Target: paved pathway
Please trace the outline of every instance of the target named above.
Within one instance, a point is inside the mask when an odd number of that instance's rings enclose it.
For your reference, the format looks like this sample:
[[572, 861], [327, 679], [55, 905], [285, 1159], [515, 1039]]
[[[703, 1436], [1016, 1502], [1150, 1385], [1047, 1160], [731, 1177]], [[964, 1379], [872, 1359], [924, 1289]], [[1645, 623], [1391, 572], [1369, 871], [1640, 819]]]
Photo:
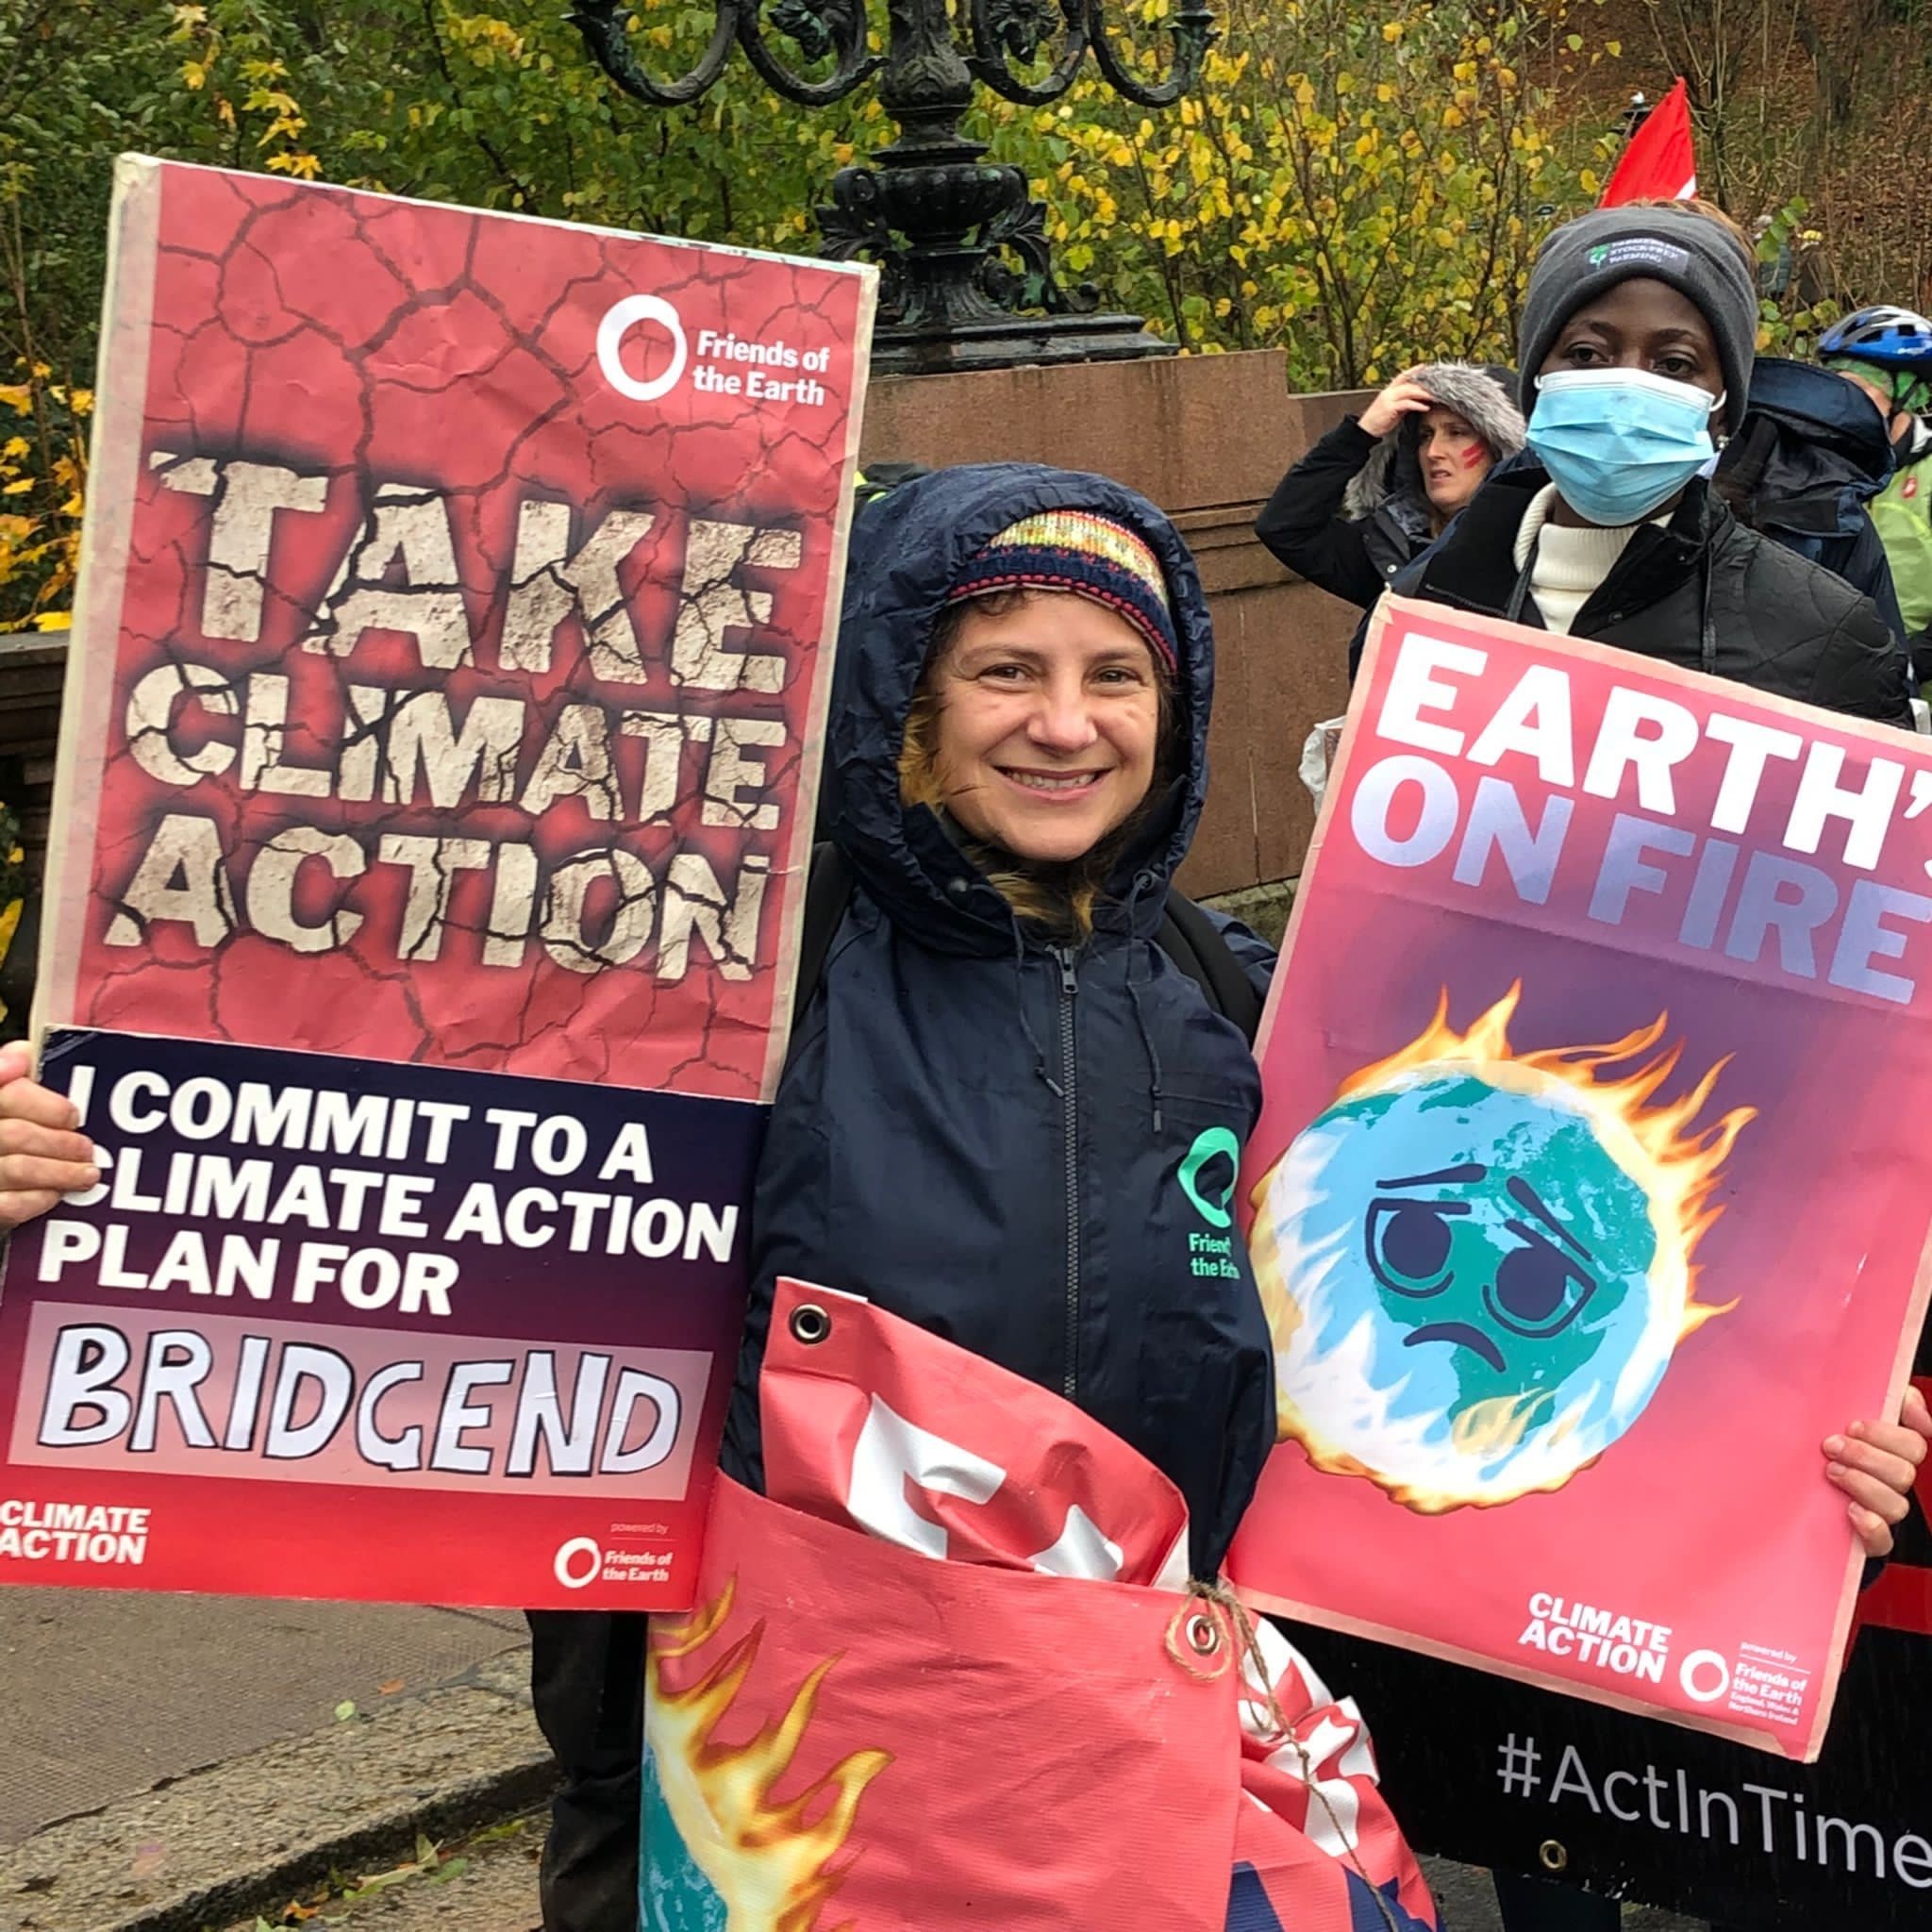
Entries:
[[[524, 1932], [537, 1924], [536, 1856], [541, 1838], [541, 1817], [531, 1816], [516, 1830], [488, 1834], [483, 1842], [452, 1847], [452, 1861], [462, 1860], [459, 1875], [440, 1880], [410, 1874], [345, 1904], [339, 1899], [322, 1906], [317, 1917], [304, 1922], [309, 1928], [341, 1926], [348, 1932]], [[1434, 1859], [1426, 1861], [1438, 1903], [1452, 1932], [1500, 1932], [1491, 1888], [1484, 1872]], [[1624, 1914], [1624, 1932], [1702, 1932], [1697, 1922], [1645, 1908], [1632, 1908]], [[254, 1920], [231, 1927], [229, 1932], [254, 1932]]]
[[32, 1589], [0, 1589], [0, 1846], [11, 1845], [46, 1824], [152, 1789], [157, 1783], [327, 1725], [342, 1702], [373, 1709], [387, 1697], [441, 1683], [525, 1640], [519, 1612]]

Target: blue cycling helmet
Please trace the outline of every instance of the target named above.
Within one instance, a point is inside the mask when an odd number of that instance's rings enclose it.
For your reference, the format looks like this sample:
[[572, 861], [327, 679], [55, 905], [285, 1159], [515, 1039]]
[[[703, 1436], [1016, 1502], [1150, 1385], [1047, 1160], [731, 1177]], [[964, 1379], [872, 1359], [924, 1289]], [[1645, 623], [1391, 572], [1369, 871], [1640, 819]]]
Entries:
[[1819, 340], [1818, 352], [1822, 358], [1844, 358], [1890, 369], [1932, 374], [1932, 322], [1913, 311], [1894, 306], [1876, 306], [1859, 309], [1830, 325]]

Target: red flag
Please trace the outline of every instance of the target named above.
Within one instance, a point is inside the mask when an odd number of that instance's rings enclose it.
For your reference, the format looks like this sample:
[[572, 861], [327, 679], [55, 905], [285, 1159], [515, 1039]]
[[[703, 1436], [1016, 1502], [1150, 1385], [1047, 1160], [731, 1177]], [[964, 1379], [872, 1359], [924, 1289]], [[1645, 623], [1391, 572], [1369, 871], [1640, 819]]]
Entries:
[[1647, 198], [1679, 200], [1693, 197], [1698, 191], [1690, 116], [1684, 80], [1680, 77], [1628, 141], [1601, 196], [1600, 207], [1609, 207]]

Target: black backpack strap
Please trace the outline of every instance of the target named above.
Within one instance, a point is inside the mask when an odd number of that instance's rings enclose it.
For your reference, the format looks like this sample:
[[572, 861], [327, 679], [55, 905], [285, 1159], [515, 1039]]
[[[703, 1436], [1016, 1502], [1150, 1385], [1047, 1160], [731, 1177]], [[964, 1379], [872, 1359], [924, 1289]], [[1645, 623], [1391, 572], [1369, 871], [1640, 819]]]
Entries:
[[791, 1040], [788, 1047], [788, 1061], [801, 1024], [822, 982], [826, 960], [851, 900], [855, 881], [841, 850], [828, 841], [816, 843], [812, 850], [806, 891], [791, 1013]]
[[1262, 998], [1219, 929], [1200, 907], [1176, 891], [1169, 891], [1157, 941], [1173, 963], [1199, 986], [1211, 1008], [1238, 1026], [1252, 1046], [1257, 1033], [1263, 1008]]

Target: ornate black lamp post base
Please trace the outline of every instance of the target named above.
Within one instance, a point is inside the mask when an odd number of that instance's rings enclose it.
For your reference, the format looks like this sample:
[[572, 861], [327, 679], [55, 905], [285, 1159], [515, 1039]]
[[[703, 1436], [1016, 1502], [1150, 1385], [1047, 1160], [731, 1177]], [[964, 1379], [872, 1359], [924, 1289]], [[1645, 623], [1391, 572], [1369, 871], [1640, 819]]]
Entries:
[[1175, 353], [1135, 316], [1098, 313], [1098, 293], [1091, 284], [1065, 290], [1053, 274], [1044, 204], [1033, 200], [1019, 168], [984, 162], [985, 145], [955, 138], [940, 147], [898, 142], [877, 154], [878, 168], [846, 167], [833, 179], [831, 202], [816, 210], [825, 255], [840, 259], [863, 255], [884, 271], [872, 365], [878, 374], [921, 375], [1066, 360], [1127, 359]]
[[[888, 0], [890, 31], [884, 58], [869, 53], [864, 0], [769, 0], [772, 25], [813, 62], [834, 62], [826, 77], [810, 80], [782, 63], [764, 38], [765, 0], [712, 0], [717, 21], [708, 49], [691, 73], [670, 83], [649, 76], [637, 62], [625, 0], [576, 0], [571, 14], [596, 59], [629, 94], [657, 106], [693, 102], [716, 80], [735, 42], [772, 89], [802, 106], [826, 106], [881, 70], [880, 101], [900, 127], [897, 140], [873, 156], [874, 166], [841, 169], [817, 215], [826, 257], [870, 258], [883, 270], [872, 367], [879, 374], [921, 375], [1041, 362], [1131, 359], [1176, 353], [1136, 316], [1098, 313], [1098, 291], [1090, 284], [1065, 290], [1053, 275], [1044, 205], [1032, 199], [1021, 169], [986, 160], [987, 147], [959, 132], [976, 80], [1020, 105], [1041, 107], [1064, 95], [1091, 50], [1108, 82], [1128, 99], [1152, 108], [1170, 106], [1197, 78], [1213, 29], [1205, 0], [1183, 0], [1173, 24], [1174, 58], [1167, 77], [1150, 84], [1131, 70], [1108, 38], [1097, 0]], [[1034, 64], [1058, 41], [1052, 70], [1038, 81], [1016, 76], [1008, 59]]]

